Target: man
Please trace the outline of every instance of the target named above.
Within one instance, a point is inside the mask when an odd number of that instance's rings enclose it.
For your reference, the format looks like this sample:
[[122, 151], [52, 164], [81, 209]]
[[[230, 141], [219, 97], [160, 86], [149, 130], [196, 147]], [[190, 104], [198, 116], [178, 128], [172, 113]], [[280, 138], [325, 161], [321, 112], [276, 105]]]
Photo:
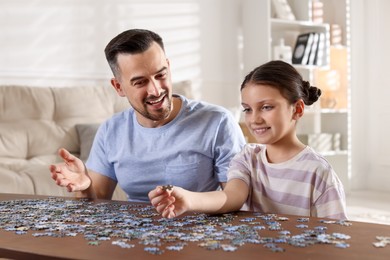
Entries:
[[77, 192], [79, 197], [111, 199], [117, 183], [127, 193], [129, 201], [138, 202], [148, 202], [148, 192], [158, 185], [170, 184], [184, 187], [193, 191], [208, 191], [217, 189], [226, 182], [226, 174], [231, 158], [240, 151], [245, 142], [243, 135], [238, 125], [228, 111], [220, 107], [187, 99], [183, 96], [173, 95], [169, 60], [165, 56], [163, 41], [159, 35], [147, 30], [134, 29], [123, 32], [110, 41], [105, 50], [106, 57], [114, 76], [111, 80], [112, 85], [120, 96], [128, 99], [132, 108], [115, 115], [99, 127], [86, 166], [77, 158], [64, 149], [60, 149], [59, 153], [65, 162], [50, 166], [51, 176], [59, 186], [66, 187], [69, 192]]

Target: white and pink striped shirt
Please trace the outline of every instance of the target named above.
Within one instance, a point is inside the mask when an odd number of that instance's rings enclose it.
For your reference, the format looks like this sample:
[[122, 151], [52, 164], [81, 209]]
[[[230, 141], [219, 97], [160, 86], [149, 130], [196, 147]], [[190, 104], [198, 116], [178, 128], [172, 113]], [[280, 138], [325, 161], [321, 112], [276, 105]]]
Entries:
[[249, 194], [247, 200], [241, 210], [269, 213], [299, 215], [338, 219], [347, 219], [346, 212], [345, 193], [341, 182], [329, 163], [320, 155], [311, 148], [307, 147], [293, 158], [285, 162], [276, 164], [268, 162], [266, 156], [266, 146], [258, 144], [247, 144], [240, 153], [232, 159], [228, 173], [228, 180], [235, 179], [239, 179], [245, 182], [249, 187]]

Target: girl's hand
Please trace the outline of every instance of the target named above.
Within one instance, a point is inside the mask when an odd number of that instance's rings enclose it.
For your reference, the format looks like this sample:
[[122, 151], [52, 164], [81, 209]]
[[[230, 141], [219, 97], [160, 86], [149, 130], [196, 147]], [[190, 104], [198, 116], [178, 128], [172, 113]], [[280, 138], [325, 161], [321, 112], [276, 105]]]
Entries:
[[161, 214], [164, 218], [172, 218], [181, 215], [189, 210], [188, 202], [186, 201], [189, 195], [187, 191], [179, 187], [175, 187], [165, 188], [168, 186], [157, 186], [154, 190], [150, 191], [148, 195], [152, 205], [156, 208], [157, 212]]

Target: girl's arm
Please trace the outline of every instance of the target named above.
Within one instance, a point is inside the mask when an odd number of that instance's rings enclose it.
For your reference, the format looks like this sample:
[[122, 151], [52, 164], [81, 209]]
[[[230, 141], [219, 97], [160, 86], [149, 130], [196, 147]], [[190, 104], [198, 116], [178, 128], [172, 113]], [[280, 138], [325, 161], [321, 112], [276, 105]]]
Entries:
[[163, 217], [172, 218], [181, 215], [186, 212], [198, 212], [214, 214], [230, 212], [239, 210], [247, 199], [249, 191], [249, 187], [244, 181], [237, 179], [233, 179], [228, 182], [224, 190], [207, 192], [192, 192], [179, 187], [175, 187], [171, 190], [163, 190], [160, 186], [149, 193], [149, 197], [152, 204]]

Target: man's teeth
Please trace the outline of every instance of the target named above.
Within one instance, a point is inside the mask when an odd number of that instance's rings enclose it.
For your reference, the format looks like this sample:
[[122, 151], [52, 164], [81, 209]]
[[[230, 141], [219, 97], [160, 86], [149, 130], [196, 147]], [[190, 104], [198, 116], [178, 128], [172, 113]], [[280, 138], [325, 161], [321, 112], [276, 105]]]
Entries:
[[155, 104], [161, 102], [164, 97], [163, 95], [160, 99], [153, 101], [148, 101], [148, 103]]

